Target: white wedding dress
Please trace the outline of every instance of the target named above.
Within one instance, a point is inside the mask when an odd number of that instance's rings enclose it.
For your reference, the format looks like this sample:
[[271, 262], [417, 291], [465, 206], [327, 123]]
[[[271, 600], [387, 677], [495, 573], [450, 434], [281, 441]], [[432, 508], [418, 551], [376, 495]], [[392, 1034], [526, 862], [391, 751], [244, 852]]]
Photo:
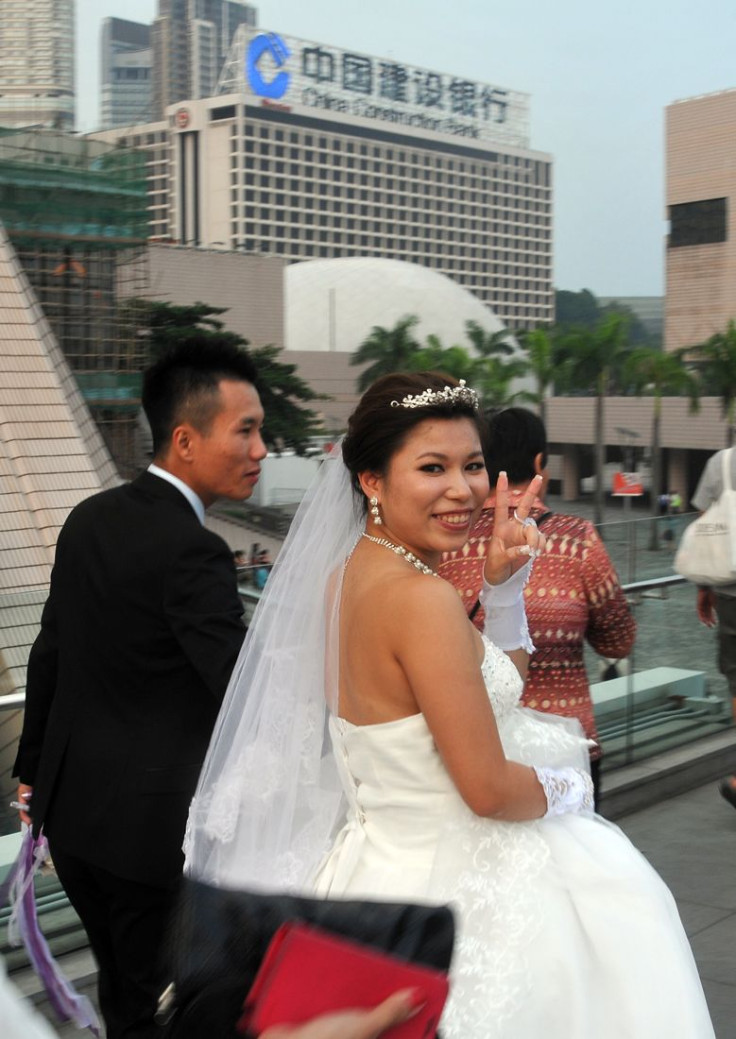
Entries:
[[[331, 734], [350, 813], [317, 877], [314, 888], [322, 895], [449, 903], [455, 908], [458, 932], [451, 976], [451, 993], [441, 1025], [443, 1039], [707, 1039], [714, 1036], [697, 971], [671, 894], [651, 867], [618, 828], [598, 817], [573, 815], [524, 823], [506, 823], [477, 817], [464, 805], [443, 765], [422, 714], [391, 722], [358, 727], [338, 718], [330, 719]], [[531, 765], [577, 764], [585, 750], [583, 739], [566, 724], [518, 707], [522, 681], [508, 657], [487, 641], [482, 669], [507, 757]]]

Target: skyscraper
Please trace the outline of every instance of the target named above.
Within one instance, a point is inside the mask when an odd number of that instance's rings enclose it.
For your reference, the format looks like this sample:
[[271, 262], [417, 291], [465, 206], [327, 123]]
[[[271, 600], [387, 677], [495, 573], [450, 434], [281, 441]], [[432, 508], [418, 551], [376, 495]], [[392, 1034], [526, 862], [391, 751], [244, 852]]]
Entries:
[[100, 42], [101, 80], [101, 128], [110, 128], [148, 121], [151, 116], [152, 92], [152, 69], [151, 26], [117, 18], [105, 18], [102, 23]]
[[197, 99], [212, 96], [223, 64], [228, 53], [236, 28], [242, 24], [256, 26], [257, 10], [243, 0], [159, 0], [157, 16], [152, 26], [153, 58], [153, 119], [162, 119], [166, 106], [184, 99]]
[[494, 310], [509, 329], [525, 329], [553, 321], [553, 173], [551, 156], [531, 148], [529, 96], [505, 87], [295, 37], [242, 27], [237, 34], [215, 97], [179, 100], [156, 122], [101, 133], [99, 138], [147, 152], [149, 234], [151, 238], [283, 257], [287, 262], [353, 257], [407, 260], [448, 276]]
[[75, 110], [74, 79], [74, 0], [2, 0], [0, 11], [0, 125], [11, 127], [40, 126], [48, 128], [70, 130], [74, 128]]

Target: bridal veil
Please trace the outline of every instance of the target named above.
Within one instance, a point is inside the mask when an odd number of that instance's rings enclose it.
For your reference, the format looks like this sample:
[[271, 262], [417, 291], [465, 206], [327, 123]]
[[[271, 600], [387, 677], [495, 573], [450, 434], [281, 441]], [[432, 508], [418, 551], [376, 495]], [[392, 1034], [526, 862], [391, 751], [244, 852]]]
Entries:
[[337, 638], [334, 628], [338, 614], [342, 570], [364, 526], [364, 516], [338, 445], [325, 460], [299, 508], [258, 605], [229, 684], [191, 808], [185, 841], [186, 873], [219, 886], [295, 892], [306, 889], [346, 811], [327, 726], [329, 708], [336, 703]]

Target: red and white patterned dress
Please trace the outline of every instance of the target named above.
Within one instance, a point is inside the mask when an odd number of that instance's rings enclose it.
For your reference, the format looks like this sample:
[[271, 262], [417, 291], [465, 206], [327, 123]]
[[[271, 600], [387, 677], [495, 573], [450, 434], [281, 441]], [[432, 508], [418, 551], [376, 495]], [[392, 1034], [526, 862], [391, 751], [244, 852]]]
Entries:
[[[588, 738], [598, 740], [583, 653], [584, 639], [602, 656], [615, 659], [623, 658], [630, 652], [636, 634], [636, 622], [627, 604], [612, 562], [594, 526], [587, 520], [566, 514], [550, 513], [541, 525], [547, 541], [544, 552], [535, 562], [525, 593], [529, 630], [536, 649], [530, 660], [522, 701], [524, 705], [539, 711], [578, 718]], [[439, 574], [456, 587], [469, 614], [476, 602], [481, 587], [487, 544], [492, 532], [494, 512], [492, 507], [483, 510], [465, 546], [460, 550], [445, 554], [439, 568]], [[537, 498], [530, 514], [537, 519], [549, 510]], [[482, 632], [484, 615], [481, 607], [474, 618], [474, 624]], [[593, 761], [602, 754], [596, 743], [590, 754]]]

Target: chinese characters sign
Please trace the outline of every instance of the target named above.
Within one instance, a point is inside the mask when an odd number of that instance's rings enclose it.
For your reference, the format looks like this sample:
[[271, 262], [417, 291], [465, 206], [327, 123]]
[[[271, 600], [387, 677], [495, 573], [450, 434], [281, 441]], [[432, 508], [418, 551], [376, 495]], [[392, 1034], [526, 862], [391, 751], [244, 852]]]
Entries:
[[298, 106], [318, 109], [335, 116], [345, 114], [472, 139], [528, 147], [528, 95], [456, 76], [434, 72], [408, 65], [253, 29], [244, 38], [245, 54], [239, 62], [242, 78], [238, 85], [221, 83], [220, 91], [245, 88], [246, 92], [262, 99], [262, 103], [289, 107]]

